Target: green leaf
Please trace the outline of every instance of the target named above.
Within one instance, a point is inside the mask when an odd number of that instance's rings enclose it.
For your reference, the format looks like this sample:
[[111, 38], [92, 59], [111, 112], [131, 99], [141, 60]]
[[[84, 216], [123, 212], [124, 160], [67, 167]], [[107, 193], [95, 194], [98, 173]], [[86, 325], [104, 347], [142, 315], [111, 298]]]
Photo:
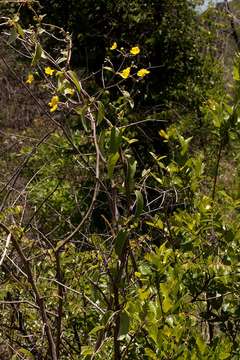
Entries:
[[183, 136], [179, 135], [179, 139], [181, 146], [182, 150], [181, 148], [181, 153], [182, 157], [187, 151], [189, 146], [189, 144], [192, 139], [192, 137], [190, 137], [186, 139]]
[[122, 229], [123, 230], [120, 230], [115, 240], [115, 250], [116, 254], [120, 257], [122, 254], [123, 249], [127, 239], [127, 235], [128, 235], [127, 231]]
[[158, 325], [156, 324], [151, 324], [148, 329], [148, 332], [150, 336], [157, 345], [158, 342]]
[[112, 179], [115, 166], [118, 160], [120, 155], [119, 154], [117, 151], [115, 154], [111, 154], [108, 159], [107, 169], [108, 171], [108, 176], [111, 180]]
[[143, 202], [143, 197], [140, 191], [136, 190], [135, 192], [136, 200], [136, 208], [135, 217], [137, 217], [138, 218], [141, 214], [143, 210], [144, 200]]
[[111, 153], [116, 153], [119, 149], [121, 143], [122, 137], [122, 135], [118, 128], [114, 127], [111, 130], [110, 143], [110, 147], [109, 149]]
[[16, 25], [16, 26], [18, 34], [23, 38], [24, 38], [24, 32], [22, 28], [19, 24], [18, 22]]
[[77, 90], [80, 94], [81, 90], [81, 85], [80, 83], [77, 75], [76, 72], [75, 72], [71, 70], [70, 70], [68, 71], [67, 72], [67, 73], [70, 77], [72, 81], [76, 87]]
[[105, 146], [106, 131], [104, 130], [103, 129], [100, 133], [98, 140], [99, 149], [104, 156], [105, 150], [104, 144]]
[[34, 359], [33, 354], [29, 351], [27, 349], [21, 348], [22, 349], [18, 349], [18, 355], [16, 354], [11, 357], [11, 360], [19, 359], [19, 356], [22, 355], [21, 358], [22, 359], [30, 360]]
[[36, 66], [36, 65], [40, 59], [42, 55], [43, 51], [43, 50], [40, 44], [38, 44], [40, 43], [36, 44], [35, 51], [31, 64], [32, 66]]
[[129, 195], [132, 191], [134, 187], [134, 178], [136, 171], [137, 161], [135, 160], [134, 162], [131, 158], [128, 162], [127, 177], [126, 186], [128, 194]]
[[90, 132], [91, 131], [90, 126], [88, 128], [88, 122], [87, 124], [86, 118], [87, 106], [85, 105], [83, 106], [79, 106], [74, 109], [75, 112], [79, 115], [80, 115], [80, 117], [83, 127], [86, 132]]
[[120, 327], [118, 337], [123, 336], [127, 334], [129, 330], [129, 317], [126, 312], [122, 312], [120, 316]]
[[235, 81], [239, 81], [240, 80], [239, 71], [238, 67], [236, 66], [234, 66], [233, 71], [233, 78]]
[[150, 152], [151, 155], [154, 159], [158, 165], [161, 169], [166, 169], [166, 167], [163, 162], [159, 161], [166, 158], [166, 156], [158, 156], [152, 152]]
[[97, 122], [99, 126], [104, 118], [105, 114], [105, 110], [104, 106], [102, 102], [98, 101], [97, 104], [98, 102], [98, 107]]
[[104, 329], [104, 326], [102, 325], [96, 325], [89, 333], [89, 335], [93, 335], [100, 331], [100, 330]]
[[92, 355], [94, 351], [93, 350], [91, 346], [82, 346], [81, 351], [81, 355], [85, 356], [85, 357], [89, 355]]
[[153, 222], [147, 221], [146, 220], [146, 224], [154, 228], [161, 230], [163, 230], [164, 226], [164, 225], [161, 219], [159, 217], [157, 220]]
[[9, 40], [8, 38], [8, 43], [11, 44], [15, 42], [17, 38], [18, 35], [15, 27], [12, 27], [10, 33]]
[[147, 354], [148, 359], [157, 360], [157, 356], [156, 355], [150, 348], [146, 348], [145, 350], [146, 356]]
[[200, 336], [196, 336], [196, 343], [198, 347], [201, 354], [202, 354], [204, 353], [206, 348], [206, 344]]
[[170, 312], [168, 311], [173, 308], [173, 304], [169, 296], [171, 289], [170, 289], [168, 284], [164, 283], [162, 283], [161, 286], [161, 291], [163, 295], [162, 307], [164, 312], [166, 313]]
[[230, 358], [231, 354], [228, 352], [221, 352], [219, 355], [219, 359], [222, 360], [224, 360]]
[[169, 297], [164, 297], [162, 304], [163, 310], [166, 314], [173, 306], [171, 301]]

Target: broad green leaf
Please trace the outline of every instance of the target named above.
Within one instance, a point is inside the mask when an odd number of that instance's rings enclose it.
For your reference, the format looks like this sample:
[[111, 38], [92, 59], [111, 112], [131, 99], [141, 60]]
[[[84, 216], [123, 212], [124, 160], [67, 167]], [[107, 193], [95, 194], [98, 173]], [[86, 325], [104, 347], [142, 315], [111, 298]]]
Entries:
[[148, 327], [148, 331], [150, 336], [154, 341], [157, 345], [158, 341], [158, 325], [156, 324], [152, 324]]
[[134, 187], [134, 178], [136, 171], [137, 161], [135, 160], [134, 162], [131, 158], [128, 162], [127, 175], [127, 179], [126, 187], [129, 194], [131, 193]]
[[76, 72], [75, 72], [71, 70], [70, 70], [68, 71], [67, 72], [67, 73], [70, 77], [72, 81], [76, 87], [77, 90], [80, 94], [81, 90], [81, 85], [80, 83], [77, 75]]
[[206, 348], [206, 344], [200, 336], [196, 336], [196, 343], [198, 347], [201, 354], [202, 354], [204, 353]]
[[14, 43], [17, 38], [18, 35], [15, 27], [12, 27], [10, 31], [10, 35], [8, 41], [9, 45], [10, 44]]
[[115, 250], [116, 254], [120, 257], [122, 254], [123, 249], [126, 242], [128, 233], [127, 232], [126, 230], [121, 229], [118, 234], [115, 240]]
[[141, 214], [143, 210], [144, 200], [143, 202], [143, 197], [140, 191], [136, 190], [135, 192], [136, 200], [136, 206], [135, 217], [137, 217], [138, 218]]
[[88, 121], [87, 123], [86, 118], [87, 106], [85, 105], [83, 106], [79, 106], [74, 109], [75, 112], [79, 115], [80, 115], [81, 122], [85, 131], [88, 132], [92, 131], [91, 130], [89, 125], [88, 127]]
[[18, 22], [16, 25], [16, 26], [18, 34], [23, 38], [24, 38], [24, 32], [22, 28], [19, 24]]
[[40, 44], [38, 44], [40, 43], [36, 44], [35, 51], [32, 61], [31, 65], [33, 66], [37, 66], [36, 65], [39, 61], [41, 57], [42, 56], [43, 50]]
[[119, 149], [121, 143], [122, 137], [122, 135], [118, 128], [114, 127], [111, 130], [110, 142], [110, 146], [109, 151], [112, 153], [116, 153]]
[[163, 310], [166, 314], [172, 307], [172, 303], [169, 297], [168, 296], [164, 297], [162, 304]]
[[167, 283], [162, 283], [161, 286], [161, 291], [163, 295], [163, 300], [162, 304], [163, 310], [166, 314], [173, 306], [173, 305], [169, 296], [169, 295], [171, 291]]
[[240, 79], [239, 70], [237, 66], [235, 65], [233, 68], [233, 78], [235, 81], [239, 81]]
[[212, 116], [213, 123], [216, 128], [220, 128], [221, 124], [221, 119], [218, 115], [218, 114], [213, 113]]
[[226, 351], [227, 352], [223, 351], [225, 352], [221, 352], [219, 355], [219, 359], [221, 360], [230, 359], [231, 354], [230, 353]]
[[120, 316], [120, 327], [118, 337], [119, 335], [119, 337], [127, 334], [129, 330], [129, 317], [126, 312], [122, 312]]
[[106, 131], [104, 130], [103, 129], [100, 133], [98, 140], [99, 149], [104, 156], [105, 150], [104, 144], [105, 146]]
[[108, 176], [111, 180], [112, 179], [115, 166], [119, 158], [119, 154], [117, 151], [115, 154], [111, 154], [109, 157], [107, 167], [108, 172]]

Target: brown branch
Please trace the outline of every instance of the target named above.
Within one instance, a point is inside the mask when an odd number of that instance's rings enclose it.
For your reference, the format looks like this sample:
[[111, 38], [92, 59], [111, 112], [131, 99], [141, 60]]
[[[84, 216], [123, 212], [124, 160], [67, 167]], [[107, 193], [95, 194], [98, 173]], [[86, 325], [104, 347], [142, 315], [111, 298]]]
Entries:
[[219, 173], [219, 168], [221, 157], [223, 146], [223, 142], [221, 139], [219, 146], [218, 152], [217, 161], [215, 172], [213, 185], [212, 196], [212, 200], [213, 202], [215, 198], [217, 182]]
[[57, 313], [58, 313], [57, 317], [56, 334], [56, 349], [57, 357], [59, 358], [60, 353], [61, 339], [61, 329], [62, 325], [63, 309], [64, 286], [63, 285], [63, 275], [61, 267], [60, 254], [61, 256], [60, 252], [56, 252], [55, 254], [56, 262], [56, 278], [58, 286], [58, 308]]
[[28, 279], [29, 284], [30, 284], [32, 289], [35, 296], [36, 302], [39, 308], [39, 312], [44, 326], [44, 330], [46, 334], [49, 347], [50, 354], [52, 359], [54, 360], [58, 360], [57, 354], [56, 351], [56, 346], [53, 338], [51, 329], [50, 327], [46, 309], [44, 301], [41, 295], [40, 294], [33, 276], [30, 262], [29, 261], [26, 257], [16, 238], [13, 234], [11, 230], [6, 227], [3, 223], [0, 223], [0, 228], [1, 226], [2, 230], [8, 234], [11, 234], [11, 239], [13, 246], [14, 247], [23, 263]]

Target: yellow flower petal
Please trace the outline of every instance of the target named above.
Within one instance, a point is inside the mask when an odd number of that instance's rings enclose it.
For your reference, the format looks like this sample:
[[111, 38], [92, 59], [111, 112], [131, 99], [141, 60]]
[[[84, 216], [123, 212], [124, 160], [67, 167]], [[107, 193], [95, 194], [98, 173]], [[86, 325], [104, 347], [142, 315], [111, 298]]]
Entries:
[[30, 73], [30, 75], [29, 73], [26, 81], [27, 84], [31, 84], [33, 82], [34, 78], [33, 74]]
[[132, 47], [130, 51], [131, 54], [134, 55], [134, 56], [139, 54], [140, 53], [140, 49], [137, 45], [136, 47]]
[[117, 48], [117, 44], [118, 43], [114, 42], [111, 47], [110, 50], [115, 50]]
[[137, 72], [137, 74], [139, 77], [143, 77], [149, 74], [151, 72], [148, 70], [143, 68], [141, 69]]
[[53, 112], [57, 110], [58, 106], [57, 104], [53, 106], [50, 110], [50, 112]]
[[55, 70], [50, 68], [51, 67], [46, 67], [45, 69], [45, 73], [50, 76], [52, 76]]
[[122, 72], [117, 73], [121, 76], [121, 77], [125, 79], [129, 77], [131, 69], [131, 67], [128, 67], [124, 69], [123, 68]]
[[59, 97], [57, 96], [53, 96], [51, 100], [48, 104], [50, 107], [50, 112], [53, 112], [57, 110], [59, 101]]

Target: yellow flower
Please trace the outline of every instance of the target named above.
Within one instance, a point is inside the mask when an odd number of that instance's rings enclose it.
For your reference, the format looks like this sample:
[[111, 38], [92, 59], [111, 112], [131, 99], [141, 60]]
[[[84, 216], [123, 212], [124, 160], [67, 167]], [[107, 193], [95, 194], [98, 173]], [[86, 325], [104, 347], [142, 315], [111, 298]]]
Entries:
[[125, 79], [129, 77], [131, 69], [131, 67], [128, 67], [126, 68], [120, 72], [118, 73], [121, 77]]
[[137, 45], [136, 47], [132, 47], [130, 51], [131, 54], [134, 55], [134, 56], [139, 54], [140, 53], [140, 49]]
[[50, 107], [50, 112], [53, 112], [57, 110], [59, 101], [59, 97], [57, 96], [53, 96], [51, 100], [48, 104]]
[[115, 50], [117, 48], [117, 44], [118, 43], [114, 42], [111, 47], [110, 50]]
[[137, 72], [137, 74], [139, 77], [143, 77], [149, 74], [151, 72], [148, 70], [143, 68], [141, 69]]
[[31, 84], [33, 82], [34, 78], [33, 74], [29, 73], [26, 81], [26, 84]]
[[45, 73], [50, 76], [52, 76], [55, 70], [50, 68], [51, 67], [46, 67], [45, 69]]

